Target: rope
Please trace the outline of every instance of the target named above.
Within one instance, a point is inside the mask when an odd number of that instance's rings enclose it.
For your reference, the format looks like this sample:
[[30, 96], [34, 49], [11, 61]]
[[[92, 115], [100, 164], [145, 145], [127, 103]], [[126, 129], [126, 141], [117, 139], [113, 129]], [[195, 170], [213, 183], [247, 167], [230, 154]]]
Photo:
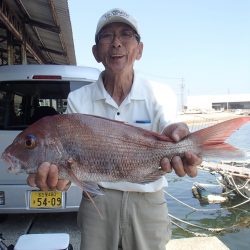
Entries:
[[[178, 199], [165, 190], [164, 191], [165, 195], [166, 194], [184, 206], [185, 206], [195, 211], [216, 211], [233, 209], [243, 205], [249, 202], [250, 198], [243, 194], [241, 191], [244, 187], [249, 184], [250, 180], [249, 178], [244, 184], [240, 186], [236, 184], [234, 178], [235, 174], [231, 174], [227, 173], [226, 177], [231, 185], [235, 188], [227, 192], [223, 192], [222, 194], [228, 194], [234, 192], [232, 191], [237, 191], [240, 195], [246, 199], [246, 200], [240, 203], [230, 207], [219, 208], [205, 209], [196, 208]], [[209, 236], [209, 234], [205, 234], [197, 233], [185, 228], [174, 221], [173, 220], [179, 221], [179, 222], [187, 224], [187, 225], [211, 232], [219, 232], [226, 231], [234, 229], [238, 225], [234, 225], [230, 227], [218, 228], [208, 228], [198, 225], [191, 223], [176, 217], [171, 214], [168, 215], [172, 218], [170, 222], [179, 228], [195, 236]], [[216, 178], [217, 181], [221, 186], [226, 187], [226, 185], [224, 184]], [[201, 169], [205, 172], [207, 170]], [[221, 174], [220, 171], [219, 174]]]
[[[204, 209], [196, 208], [187, 204], [176, 198], [166, 191], [164, 189], [164, 193], [165, 193], [172, 198], [181, 204], [195, 211], [200, 211], [204, 212], [211, 211], [216, 211], [229, 209], [231, 208], [216, 208]], [[230, 207], [233, 208], [235, 207]]]
[[[222, 195], [227, 195], [234, 192], [236, 190], [234, 189], [230, 190], [226, 191], [228, 192], [222, 192]], [[226, 185], [221, 182], [222, 181], [217, 178], [216, 179], [217, 183], [221, 185], [225, 190], [226, 186]]]
[[[230, 181], [229, 177], [234, 178], [230, 175], [225, 175], [227, 176], [224, 176], [231, 185], [235, 186], [235, 188], [229, 190], [229, 191], [221, 193], [224, 194], [230, 194], [232, 192], [237, 191], [237, 189], [235, 185]], [[247, 180], [243, 186], [239, 187], [239, 185], [237, 185], [237, 186], [239, 190], [244, 188], [249, 182], [250, 180]], [[217, 180], [225, 189], [226, 187], [225, 183], [224, 185], [220, 180]], [[247, 197], [246, 197], [247, 199], [249, 198]]]
[[250, 201], [250, 199], [248, 199], [244, 201], [243, 202], [233, 206], [232, 207], [218, 208], [202, 209], [196, 208], [187, 204], [176, 198], [169, 193], [165, 190], [164, 189], [164, 193], [165, 193], [178, 202], [183, 205], [190, 208], [191, 209], [197, 211], [212, 211], [227, 210], [231, 209], [236, 208]]
[[198, 168], [205, 171], [211, 172], [215, 172], [220, 174], [224, 176], [227, 175], [231, 175], [229, 174], [236, 176], [246, 179], [250, 179], [250, 176], [249, 169], [245, 167], [236, 167], [235, 165], [231, 165], [223, 163], [219, 164], [220, 163], [215, 164], [210, 162], [203, 161], [201, 165]]
[[230, 230], [234, 227], [222, 228], [210, 228], [204, 227], [188, 222], [178, 218], [170, 214], [169, 215], [171, 218], [183, 223], [184, 223], [190, 226], [195, 227], [200, 229], [205, 230], [212, 232], [219, 232], [227, 230]]
[[243, 194], [240, 190], [241, 189], [243, 189], [249, 182], [249, 180], [247, 180], [245, 184], [239, 188], [237, 184], [235, 182], [233, 176], [230, 176], [234, 186], [239, 194], [243, 197], [248, 201], [250, 201], [250, 198]]
[[181, 226], [172, 220], [171, 221], [172, 225], [173, 224], [184, 231], [185, 231], [197, 237], [206, 237], [211, 236], [209, 234], [199, 233], [194, 232]]

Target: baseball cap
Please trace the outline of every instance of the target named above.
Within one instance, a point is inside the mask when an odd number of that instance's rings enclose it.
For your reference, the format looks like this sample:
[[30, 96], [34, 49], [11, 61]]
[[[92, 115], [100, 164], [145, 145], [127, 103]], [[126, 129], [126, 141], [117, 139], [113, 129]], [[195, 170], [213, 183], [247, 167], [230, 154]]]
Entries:
[[101, 29], [108, 24], [116, 22], [121, 22], [127, 24], [134, 29], [139, 36], [140, 36], [138, 25], [136, 19], [123, 10], [118, 8], [116, 8], [110, 10], [101, 16], [101, 17], [98, 22], [95, 35], [96, 37], [101, 30]]

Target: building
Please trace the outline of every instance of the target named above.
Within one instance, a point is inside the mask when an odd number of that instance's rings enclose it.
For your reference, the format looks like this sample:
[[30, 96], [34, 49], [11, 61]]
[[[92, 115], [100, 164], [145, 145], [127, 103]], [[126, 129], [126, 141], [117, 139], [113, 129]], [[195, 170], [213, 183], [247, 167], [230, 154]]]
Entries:
[[201, 110], [199, 111], [208, 110], [231, 110], [250, 110], [250, 93], [248, 94], [238, 94], [216, 95], [209, 95], [191, 96], [187, 96], [187, 110]]
[[21, 64], [66, 64], [75, 65], [76, 61], [71, 23], [68, 5], [68, 0], [61, 0], [57, 1], [47, 0], [38, 1], [24, 0], [0, 0], [0, 66], [4, 65]]

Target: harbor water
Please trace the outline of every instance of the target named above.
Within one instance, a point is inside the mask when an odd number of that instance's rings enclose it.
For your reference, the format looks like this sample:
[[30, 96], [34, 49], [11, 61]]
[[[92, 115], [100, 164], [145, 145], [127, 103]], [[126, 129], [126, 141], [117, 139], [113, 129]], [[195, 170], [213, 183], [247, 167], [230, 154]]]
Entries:
[[[186, 176], [181, 178], [172, 173], [167, 176], [169, 185], [166, 189], [166, 197], [168, 205], [169, 213], [172, 217], [172, 221], [177, 224], [172, 226], [173, 233], [172, 238], [178, 238], [198, 236], [217, 236], [230, 250], [242, 250], [249, 249], [250, 243], [250, 201], [237, 207], [238, 204], [244, 203], [245, 199], [241, 197], [231, 194], [228, 201], [220, 204], [210, 204], [201, 201], [194, 197], [192, 191], [192, 187], [195, 182], [216, 185], [220, 191], [217, 179], [220, 178], [220, 174], [213, 174], [199, 169], [198, 177], [192, 178]], [[250, 122], [249, 122], [231, 136], [227, 141], [234, 146], [239, 148], [245, 152], [246, 156], [245, 160], [250, 160], [250, 141], [249, 137], [250, 131]]]

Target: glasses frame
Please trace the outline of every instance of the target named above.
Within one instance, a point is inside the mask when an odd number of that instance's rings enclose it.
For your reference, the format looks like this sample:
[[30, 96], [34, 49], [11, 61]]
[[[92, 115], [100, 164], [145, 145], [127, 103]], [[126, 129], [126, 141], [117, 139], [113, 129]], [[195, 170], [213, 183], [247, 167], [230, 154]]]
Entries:
[[[100, 43], [101, 44], [111, 44], [114, 40], [115, 36], [116, 37], [122, 42], [126, 42], [124, 41], [121, 40], [121, 35], [117, 35], [114, 33], [111, 34], [113, 35], [111, 41], [109, 42], [104, 42], [104, 43], [102, 42], [100, 37], [103, 33], [101, 32], [97, 34], [95, 38], [95, 40], [96, 44]], [[131, 35], [132, 35], [131, 38], [134, 37], [135, 37], [135, 38], [139, 44], [140, 42], [140, 35], [133, 31]]]

